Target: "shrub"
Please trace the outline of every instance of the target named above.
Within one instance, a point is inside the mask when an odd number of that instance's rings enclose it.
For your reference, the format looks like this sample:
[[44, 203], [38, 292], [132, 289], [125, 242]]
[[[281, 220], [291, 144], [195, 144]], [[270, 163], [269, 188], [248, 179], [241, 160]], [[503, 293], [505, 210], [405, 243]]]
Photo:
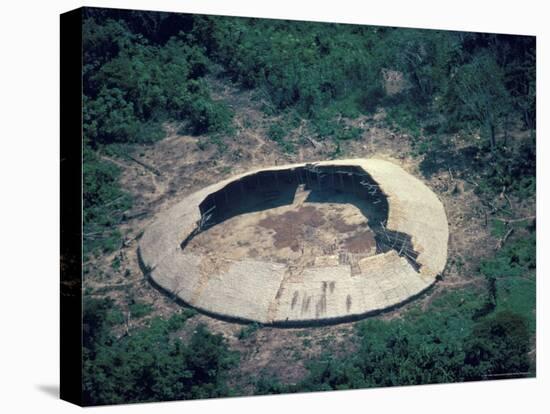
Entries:
[[195, 134], [198, 134], [229, 131], [233, 115], [227, 106], [220, 102], [216, 102], [202, 97], [197, 99], [191, 104], [191, 108], [188, 117], [190, 124], [191, 131]]
[[121, 190], [118, 185], [119, 168], [110, 162], [102, 161], [90, 148], [84, 147], [83, 176], [83, 245], [84, 255], [96, 252], [111, 252], [120, 246], [121, 233], [113, 227], [122, 219], [123, 212], [131, 206], [131, 199], [129, 195]]
[[253, 322], [240, 330], [237, 336], [240, 340], [246, 339], [250, 337], [252, 335], [258, 330], [262, 328], [262, 325], [256, 322]]
[[284, 127], [279, 123], [273, 123], [269, 128], [267, 132], [268, 137], [272, 140], [278, 143], [282, 143], [287, 134], [287, 133]]
[[134, 318], [140, 318], [145, 316], [152, 312], [153, 308], [151, 304], [144, 303], [136, 301], [135, 301], [129, 305], [129, 309], [131, 317]]

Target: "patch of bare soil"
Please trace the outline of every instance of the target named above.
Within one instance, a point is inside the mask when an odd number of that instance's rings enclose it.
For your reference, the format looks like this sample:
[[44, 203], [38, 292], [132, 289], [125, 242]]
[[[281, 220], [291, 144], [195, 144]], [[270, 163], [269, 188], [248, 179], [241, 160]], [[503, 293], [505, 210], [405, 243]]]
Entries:
[[277, 216], [270, 215], [264, 218], [257, 223], [263, 228], [273, 230], [274, 247], [278, 249], [289, 247], [292, 251], [297, 252], [300, 248], [300, 239], [304, 237], [308, 232], [313, 232], [318, 228], [322, 226], [326, 221], [323, 214], [319, 210], [312, 206], [305, 206], [301, 205], [297, 210], [291, 211], [287, 211]]
[[[332, 219], [332, 224], [334, 229], [338, 232], [342, 233], [346, 233], [351, 231], [355, 229], [356, 226], [353, 224], [349, 224], [342, 219], [341, 217], [337, 216]], [[340, 210], [336, 209], [334, 210], [338, 211]]]
[[371, 251], [376, 249], [376, 242], [372, 231], [365, 230], [346, 238], [343, 242], [344, 248], [352, 253], [362, 253], [366, 251]]

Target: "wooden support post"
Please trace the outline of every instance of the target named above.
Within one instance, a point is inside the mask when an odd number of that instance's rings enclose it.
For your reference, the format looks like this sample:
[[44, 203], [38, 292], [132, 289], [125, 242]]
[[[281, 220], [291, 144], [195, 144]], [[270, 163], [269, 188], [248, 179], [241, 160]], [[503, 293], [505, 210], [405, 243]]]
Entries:
[[227, 187], [226, 185], [223, 189], [226, 204], [229, 205], [229, 201], [227, 191]]
[[314, 170], [313, 172], [315, 177], [316, 177], [317, 185], [318, 189], [321, 190], [321, 176], [319, 172]]

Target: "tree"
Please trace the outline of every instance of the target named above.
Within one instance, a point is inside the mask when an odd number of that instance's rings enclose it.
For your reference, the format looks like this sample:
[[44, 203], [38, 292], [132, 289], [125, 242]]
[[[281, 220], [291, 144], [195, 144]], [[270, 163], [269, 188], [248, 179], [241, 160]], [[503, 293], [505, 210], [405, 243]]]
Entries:
[[529, 335], [524, 318], [510, 311], [502, 311], [493, 316], [486, 319], [476, 325], [470, 337], [466, 343], [465, 379], [470, 380], [488, 379], [502, 377], [511, 378], [524, 377], [530, 369], [528, 354], [529, 350]]
[[445, 88], [448, 81], [449, 68], [460, 52], [460, 44], [458, 34], [451, 32], [418, 30], [414, 29], [393, 29], [381, 43], [381, 48], [386, 49], [382, 52], [385, 56], [385, 66], [403, 71], [413, 87], [413, 98], [418, 103], [425, 103], [429, 104], [436, 94], [441, 93]]
[[182, 327], [185, 321], [195, 313], [185, 310], [167, 319], [153, 318], [146, 327], [132, 330], [130, 334], [117, 339], [111, 332], [112, 327], [122, 321], [112, 316], [117, 310], [112, 301], [107, 299], [98, 300], [87, 298], [84, 303], [84, 399], [86, 404], [108, 404], [228, 396], [231, 392], [226, 383], [228, 370], [235, 365], [238, 357], [236, 353], [228, 349], [225, 339], [220, 335], [211, 334], [202, 324], [198, 326], [187, 343], [173, 337], [173, 333]]
[[96, 99], [92, 99], [84, 98], [84, 108], [83, 121], [84, 132], [87, 142], [96, 147], [100, 144], [122, 143], [135, 142], [140, 128], [139, 122], [134, 113], [134, 107], [132, 103], [125, 100], [124, 92], [120, 89], [103, 87]]
[[497, 145], [496, 138], [496, 130], [502, 117], [510, 108], [510, 96], [505, 87], [503, 70], [496, 62], [493, 56], [487, 53], [483, 53], [474, 57], [471, 62], [463, 65], [458, 68], [452, 80], [452, 91], [463, 105], [457, 109], [463, 117], [477, 120], [489, 139], [491, 151], [495, 150]]

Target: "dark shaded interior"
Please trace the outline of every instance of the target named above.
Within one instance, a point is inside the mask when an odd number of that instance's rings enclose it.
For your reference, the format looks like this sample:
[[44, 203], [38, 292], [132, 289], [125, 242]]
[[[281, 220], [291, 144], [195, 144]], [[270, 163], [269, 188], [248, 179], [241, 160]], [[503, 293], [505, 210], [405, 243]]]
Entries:
[[421, 267], [416, 261], [418, 254], [413, 248], [410, 236], [404, 233], [388, 230], [386, 227], [389, 209], [387, 198], [371, 176], [356, 166], [320, 166], [313, 164], [282, 170], [266, 170], [246, 176], [229, 184], [206, 197], [200, 205], [201, 218], [195, 229], [180, 245], [183, 250], [192, 238], [208, 228], [238, 215], [266, 210], [292, 204], [298, 187], [302, 185], [309, 193], [306, 202], [324, 203], [322, 202], [354, 204], [368, 220], [369, 226], [375, 234], [377, 254], [393, 249], [406, 258], [417, 271]]

